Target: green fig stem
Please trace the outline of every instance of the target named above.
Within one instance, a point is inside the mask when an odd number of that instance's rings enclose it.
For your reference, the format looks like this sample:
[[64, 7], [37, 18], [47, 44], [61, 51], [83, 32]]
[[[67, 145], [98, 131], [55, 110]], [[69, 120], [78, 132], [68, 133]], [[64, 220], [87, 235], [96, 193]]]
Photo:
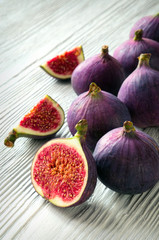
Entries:
[[127, 135], [133, 136], [135, 131], [136, 131], [134, 127], [132, 122], [130, 121], [125, 121], [123, 125], [123, 133], [125, 134], [129, 134]]
[[143, 32], [143, 31], [144, 30], [140, 29], [136, 31], [135, 34], [134, 38], [133, 39], [134, 41], [138, 41], [142, 40]]
[[81, 139], [82, 138], [83, 139], [84, 138], [85, 139], [88, 127], [88, 124], [86, 119], [82, 119], [76, 124], [75, 128], [77, 131], [75, 135], [74, 136]]
[[101, 51], [101, 56], [104, 57], [108, 55], [108, 46], [107, 45], [103, 45]]
[[150, 67], [149, 63], [150, 61], [151, 53], [147, 53], [143, 54], [140, 54], [139, 58], [138, 56], [139, 63], [138, 61], [138, 66], [136, 67], [141, 67], [143, 65]]
[[159, 11], [158, 13], [153, 16], [155, 17], [159, 17]]
[[89, 87], [89, 94], [91, 94], [91, 96], [96, 96], [100, 91], [101, 93], [101, 88], [96, 85], [96, 83], [92, 82]]
[[13, 129], [9, 134], [8, 136], [4, 141], [4, 145], [6, 145], [8, 147], [13, 147], [14, 145], [14, 143], [18, 137], [18, 136], [17, 132]]

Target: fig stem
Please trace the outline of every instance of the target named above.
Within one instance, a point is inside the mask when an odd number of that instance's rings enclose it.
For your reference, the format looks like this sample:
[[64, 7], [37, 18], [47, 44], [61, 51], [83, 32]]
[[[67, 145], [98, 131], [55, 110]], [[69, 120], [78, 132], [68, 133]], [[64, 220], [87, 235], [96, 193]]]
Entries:
[[14, 145], [15, 140], [18, 138], [18, 135], [16, 131], [14, 130], [13, 130], [9, 133], [8, 137], [4, 140], [4, 145], [6, 145], [8, 147], [13, 147]]
[[102, 57], [107, 56], [108, 52], [108, 46], [107, 45], [103, 45], [102, 48], [101, 53]]
[[93, 97], [94, 96], [101, 91], [101, 88], [96, 85], [96, 83], [92, 82], [89, 87], [89, 95], [90, 93]]
[[140, 41], [142, 38], [143, 34], [143, 30], [141, 29], [140, 29], [136, 31], [135, 34], [134, 38], [132, 39], [135, 41]]
[[130, 121], [125, 121], [123, 125], [124, 134], [125, 133], [134, 133], [136, 131], [134, 127], [132, 122]]
[[159, 17], [159, 12], [155, 15], [153, 16], [155, 17]]
[[77, 137], [81, 139], [81, 138], [85, 138], [86, 136], [87, 131], [88, 127], [88, 124], [86, 119], [81, 119], [75, 126], [75, 128], [77, 131], [75, 135], [73, 136]]
[[139, 58], [138, 56], [139, 63], [138, 61], [138, 66], [136, 67], [141, 67], [142, 65], [149, 66], [151, 65], [149, 65], [151, 54], [152, 53], [146, 53], [144, 54], [140, 54]]

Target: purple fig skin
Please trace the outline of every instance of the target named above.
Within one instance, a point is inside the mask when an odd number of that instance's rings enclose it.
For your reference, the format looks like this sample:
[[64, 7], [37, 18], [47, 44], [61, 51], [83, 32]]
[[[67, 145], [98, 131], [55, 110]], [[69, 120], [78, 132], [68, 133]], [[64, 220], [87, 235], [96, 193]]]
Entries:
[[157, 183], [159, 179], [159, 147], [155, 141], [148, 135], [140, 130], [136, 130], [125, 132], [123, 128], [121, 127], [112, 130], [103, 136], [98, 142], [95, 148], [93, 155], [95, 159], [97, 167], [98, 176], [100, 180], [104, 185], [113, 190], [120, 193], [129, 194], [135, 194], [142, 193], [153, 187]]
[[130, 39], [133, 38], [136, 31], [136, 30], [141, 29], [143, 30], [143, 36], [144, 38], [148, 38], [156, 41], [159, 42], [159, 13], [153, 16], [145, 16], [138, 20], [133, 26], [130, 32], [129, 37]]
[[[108, 54], [108, 46], [103, 46], [101, 55], [100, 53], [84, 61], [77, 66], [73, 72], [71, 79], [71, 83], [73, 88], [77, 95], [78, 95], [89, 90], [89, 86], [91, 82], [95, 82], [101, 89], [109, 92], [115, 95], [117, 95], [119, 89], [121, 85], [125, 78], [124, 72], [121, 66], [117, 60]], [[104, 53], [102, 52], [105, 51]]]
[[98, 140], [107, 132], [114, 128], [119, 127], [123, 125], [124, 121], [131, 120], [131, 118], [128, 110], [124, 103], [121, 102], [117, 97], [110, 93], [101, 90], [95, 83], [90, 83], [90, 90], [94, 86], [96, 87], [92, 92], [88, 91], [79, 95], [72, 103], [68, 111], [67, 116], [67, 121], [70, 132], [74, 135], [75, 133], [75, 126], [80, 119], [86, 119], [88, 123], [88, 130], [86, 136], [86, 142], [91, 150], [93, 150]]
[[[137, 68], [128, 77], [123, 83], [120, 89], [118, 94], [118, 98], [126, 105], [129, 110], [132, 120], [135, 126], [142, 128], [150, 127], [155, 126], [159, 126], [159, 71], [157, 71], [153, 69], [149, 66], [149, 59], [150, 55], [148, 54], [141, 54], [139, 58], [139, 63]], [[146, 64], [146, 57], [148, 62]]]
[[[138, 64], [138, 57], [143, 53], [151, 53], [152, 55], [150, 62], [150, 66], [155, 69], [158, 70], [159, 70], [159, 43], [153, 40], [146, 38], [142, 38], [142, 35], [140, 39], [141, 40], [137, 40], [131, 39], [127, 40], [120, 45], [116, 48], [113, 55], [120, 63], [124, 69], [126, 77], [128, 77], [136, 68]], [[143, 30], [138, 30], [141, 31]]]
[[91, 151], [90, 150], [87, 146], [85, 142], [86, 141], [81, 141], [81, 145], [84, 153], [86, 157], [88, 166], [88, 177], [87, 184], [83, 193], [79, 200], [74, 204], [70, 206], [75, 206], [79, 205], [83, 203], [89, 199], [93, 193], [95, 189], [97, 181], [97, 170], [95, 160], [93, 156]]

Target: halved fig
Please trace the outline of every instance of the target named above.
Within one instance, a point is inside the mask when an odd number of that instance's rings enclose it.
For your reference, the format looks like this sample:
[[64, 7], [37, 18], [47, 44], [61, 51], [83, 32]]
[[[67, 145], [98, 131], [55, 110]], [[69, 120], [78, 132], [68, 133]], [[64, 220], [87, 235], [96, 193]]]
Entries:
[[84, 57], [83, 50], [82, 46], [78, 46], [73, 49], [55, 57], [48, 61], [42, 65], [40, 67], [43, 69], [52, 76], [58, 79], [67, 79], [71, 78], [72, 73], [77, 66], [78, 65], [83, 61], [84, 61]]
[[49, 141], [42, 146], [36, 154], [33, 161], [31, 169], [31, 177], [33, 185], [36, 191], [43, 197], [49, 201], [53, 204], [59, 207], [66, 207], [75, 206], [80, 204], [86, 201], [92, 194], [95, 188], [97, 180], [97, 173], [95, 161], [90, 150], [88, 148], [85, 143], [85, 137], [87, 129], [87, 122], [84, 118], [77, 123], [76, 127], [77, 133], [71, 138], [57, 138]]
[[29, 113], [28, 112], [20, 122], [17, 127], [13, 128], [13, 129], [5, 140], [4, 143], [7, 147], [13, 147], [14, 145], [15, 140], [20, 137], [29, 137], [37, 139], [40, 138], [45, 138], [51, 136], [57, 132], [62, 126], [64, 122], [65, 116], [64, 112], [61, 106], [54, 100], [49, 96], [47, 94], [45, 97], [38, 102], [38, 104], [31, 109]]

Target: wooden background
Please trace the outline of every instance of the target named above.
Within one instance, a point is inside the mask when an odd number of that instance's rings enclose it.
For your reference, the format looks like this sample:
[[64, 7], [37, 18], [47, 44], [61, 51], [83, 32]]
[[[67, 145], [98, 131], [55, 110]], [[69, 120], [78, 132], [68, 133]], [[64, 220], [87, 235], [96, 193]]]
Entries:
[[[57, 208], [45, 200], [36, 193], [31, 183], [30, 168], [34, 155], [46, 140], [37, 140], [22, 138], [17, 140], [13, 149], [5, 148], [3, 142], [8, 133], [31, 108], [42, 98], [47, 94], [60, 103], [67, 116], [67, 111], [72, 101], [76, 96], [71, 87], [70, 81], [61, 82], [46, 74], [39, 66], [45, 61], [78, 45], [82, 45], [86, 59], [100, 52], [101, 46], [105, 44], [109, 46], [109, 52], [112, 56], [114, 50], [119, 44], [128, 39], [130, 28], [141, 16], [156, 14], [159, 10], [159, 0], [123, 0], [119, 1], [111, 0], [47, 0], [43, 1], [35, 0], [0, 0], [0, 7], [0, 108], [1, 136], [0, 147], [1, 159], [0, 163], [1, 205], [0, 239], [7, 240], [13, 239], [28, 240], [59, 240], [64, 239], [75, 240], [146, 240], [159, 240], [159, 184], [146, 193], [133, 196], [118, 194], [105, 187], [98, 181], [94, 194], [87, 202], [77, 207], [66, 209]], [[67, 121], [55, 137], [67, 137], [71, 136], [68, 130]], [[155, 128], [145, 129], [159, 144], [159, 130]]]

